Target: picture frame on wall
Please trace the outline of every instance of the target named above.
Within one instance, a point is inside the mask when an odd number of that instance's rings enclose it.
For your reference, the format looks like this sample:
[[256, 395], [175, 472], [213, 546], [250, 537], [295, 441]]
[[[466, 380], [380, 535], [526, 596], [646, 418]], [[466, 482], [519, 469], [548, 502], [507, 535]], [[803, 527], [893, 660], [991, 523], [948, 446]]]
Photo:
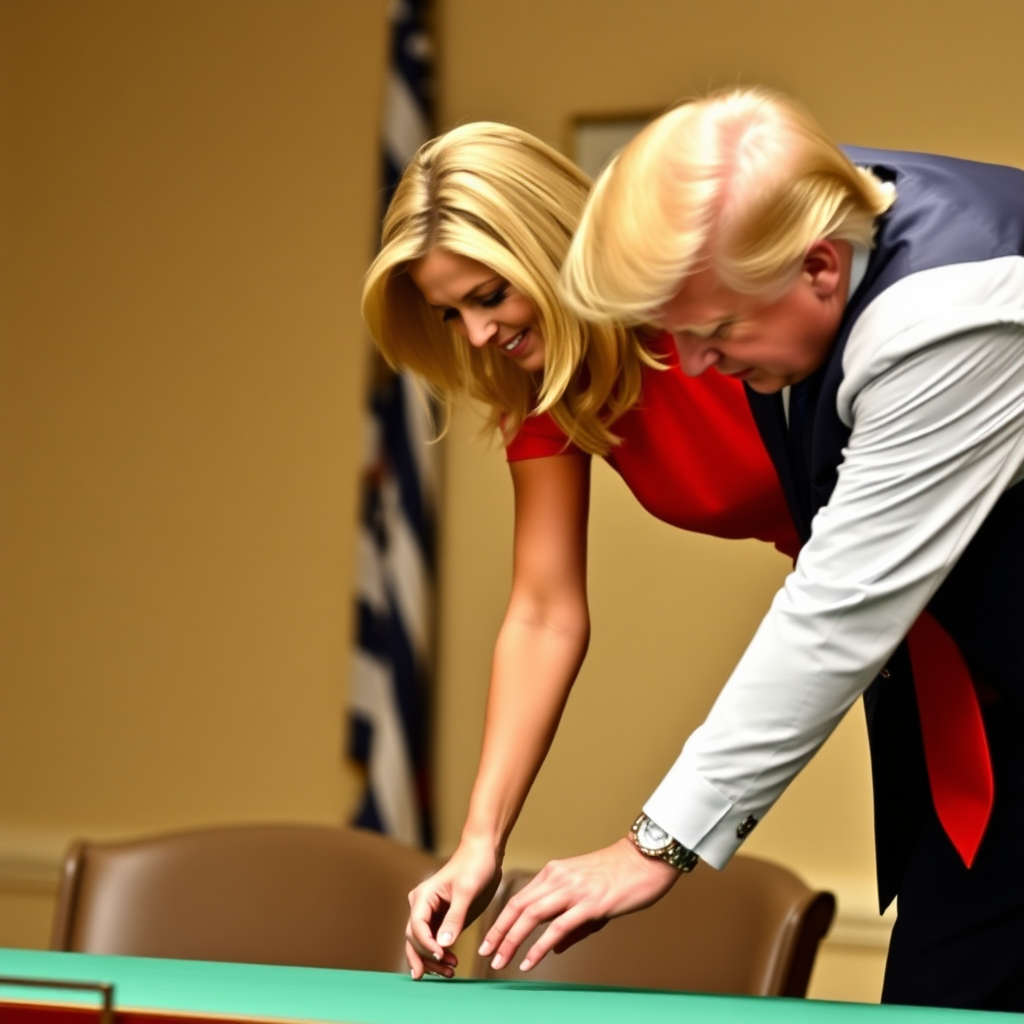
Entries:
[[596, 177], [613, 155], [625, 145], [651, 120], [657, 115], [657, 111], [644, 111], [635, 113], [610, 115], [580, 115], [573, 118], [570, 129], [569, 154], [575, 163], [592, 179]]

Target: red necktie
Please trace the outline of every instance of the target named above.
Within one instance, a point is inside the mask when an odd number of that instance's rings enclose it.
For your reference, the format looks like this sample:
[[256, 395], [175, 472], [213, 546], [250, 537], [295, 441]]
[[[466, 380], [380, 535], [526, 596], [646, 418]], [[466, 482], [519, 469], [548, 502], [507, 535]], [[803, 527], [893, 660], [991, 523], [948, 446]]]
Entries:
[[965, 662], [955, 642], [927, 611], [923, 611], [907, 636], [910, 651], [927, 768], [935, 810], [944, 829], [967, 867], [972, 866], [993, 806], [994, 788], [990, 757], [977, 695]]

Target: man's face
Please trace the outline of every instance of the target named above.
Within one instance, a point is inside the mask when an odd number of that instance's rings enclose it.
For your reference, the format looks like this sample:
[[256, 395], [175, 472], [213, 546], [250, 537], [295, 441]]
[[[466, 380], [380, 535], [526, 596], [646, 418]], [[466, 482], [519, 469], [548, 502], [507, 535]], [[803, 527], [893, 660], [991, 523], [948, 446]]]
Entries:
[[697, 376], [712, 366], [719, 372], [743, 381], [759, 393], [774, 393], [811, 375], [826, 359], [842, 317], [849, 281], [849, 247], [844, 243], [820, 242], [811, 248], [796, 280], [782, 292], [765, 297], [737, 292], [725, 286], [711, 269], [703, 269], [686, 279], [680, 291], [660, 309], [656, 323], [674, 336], [684, 374]]

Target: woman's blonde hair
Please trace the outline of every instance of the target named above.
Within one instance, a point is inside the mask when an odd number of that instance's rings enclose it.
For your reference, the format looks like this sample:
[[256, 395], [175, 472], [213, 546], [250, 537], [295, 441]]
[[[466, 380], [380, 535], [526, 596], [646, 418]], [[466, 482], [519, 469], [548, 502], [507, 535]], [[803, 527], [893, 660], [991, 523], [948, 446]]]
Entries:
[[563, 270], [563, 293], [571, 306], [588, 318], [614, 317], [628, 323], [649, 322], [692, 272], [710, 265], [729, 288], [746, 293], [762, 293], [785, 287], [796, 273], [812, 243], [829, 237], [871, 246], [875, 221], [894, 201], [893, 188], [851, 163], [807, 112], [794, 101], [757, 88], [745, 88], [720, 93], [672, 108], [645, 128], [606, 169], [595, 186]]
[[[642, 364], [657, 365], [643, 347], [643, 335], [616, 323], [588, 324], [567, 309], [558, 292], [558, 275], [586, 200], [590, 182], [569, 160], [527, 133], [501, 123], [479, 122], [458, 127], [425, 144], [408, 165], [384, 219], [381, 250], [363, 280], [362, 312], [372, 335], [389, 365], [414, 372], [443, 404], [445, 430], [454, 401], [465, 395], [482, 401], [489, 408], [486, 429], [499, 428], [508, 440], [532, 411], [548, 411], [570, 439], [586, 451], [604, 455], [616, 441], [610, 425], [639, 399]], [[436, 248], [478, 261], [497, 273], [534, 305], [544, 342], [544, 372], [539, 381], [490, 346], [474, 347], [455, 334], [428, 305], [408, 274], [409, 267]]]

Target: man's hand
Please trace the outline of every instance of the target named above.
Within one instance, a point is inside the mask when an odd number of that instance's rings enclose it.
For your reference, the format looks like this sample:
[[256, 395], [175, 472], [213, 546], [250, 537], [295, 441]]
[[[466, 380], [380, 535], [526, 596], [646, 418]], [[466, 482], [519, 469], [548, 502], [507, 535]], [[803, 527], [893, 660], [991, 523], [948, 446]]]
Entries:
[[520, 968], [528, 971], [551, 951], [560, 952], [602, 927], [610, 919], [650, 906], [668, 891], [681, 873], [662, 861], [642, 855], [627, 837], [606, 848], [580, 857], [548, 863], [528, 885], [511, 899], [485, 937], [479, 951], [482, 956], [494, 954], [491, 967], [498, 969], [510, 962], [521, 944], [537, 926], [545, 922], [551, 923], [529, 950]]

